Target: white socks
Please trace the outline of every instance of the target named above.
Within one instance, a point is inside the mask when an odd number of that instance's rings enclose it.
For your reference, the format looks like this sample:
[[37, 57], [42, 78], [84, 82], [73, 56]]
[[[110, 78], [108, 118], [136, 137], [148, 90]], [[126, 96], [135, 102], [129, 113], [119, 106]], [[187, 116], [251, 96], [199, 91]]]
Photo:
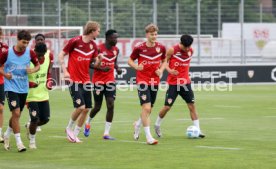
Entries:
[[88, 114], [88, 117], [85, 124], [90, 124], [93, 119], [94, 118], [91, 118]]
[[153, 140], [153, 138], [150, 131], [150, 127], [148, 126], [146, 127], [144, 127], [144, 129], [146, 136], [147, 141], [149, 141]]
[[140, 127], [142, 123], [142, 121], [140, 117], [135, 123], [136, 127], [140, 128]]
[[202, 131], [200, 129], [199, 123], [199, 120], [197, 119], [198, 120], [193, 120], [194, 127], [195, 126], [200, 130], [198, 131]]
[[163, 120], [163, 118], [160, 118], [159, 114], [158, 116], [155, 123], [156, 126], [160, 126]]
[[105, 124], [105, 128], [104, 135], [109, 135], [109, 133], [111, 126], [112, 123], [110, 122], [106, 122]]
[[69, 122], [67, 126], [67, 128], [68, 128], [72, 129], [75, 122], [76, 121], [74, 121], [70, 118]]
[[15, 133], [17, 134], [14, 134], [16, 141], [16, 143], [17, 145], [22, 144], [22, 139], [21, 141], [20, 133]]
[[9, 138], [12, 133], [13, 133], [13, 129], [9, 126], [8, 125], [6, 132], [4, 133], [4, 137]]
[[76, 136], [77, 137], [80, 132], [81, 129], [82, 128], [76, 125], [74, 131], [74, 136]]
[[36, 135], [29, 134], [31, 135], [29, 135], [30, 141], [30, 143], [35, 143], [35, 137]]

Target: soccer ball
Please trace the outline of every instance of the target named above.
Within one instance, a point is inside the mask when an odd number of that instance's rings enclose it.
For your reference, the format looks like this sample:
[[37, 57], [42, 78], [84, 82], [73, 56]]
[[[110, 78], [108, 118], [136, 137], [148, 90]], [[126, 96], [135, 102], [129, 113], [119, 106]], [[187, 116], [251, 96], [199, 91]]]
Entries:
[[199, 129], [197, 129], [199, 128], [193, 125], [192, 125], [188, 127], [186, 131], [186, 136], [189, 138], [198, 138], [200, 133]]

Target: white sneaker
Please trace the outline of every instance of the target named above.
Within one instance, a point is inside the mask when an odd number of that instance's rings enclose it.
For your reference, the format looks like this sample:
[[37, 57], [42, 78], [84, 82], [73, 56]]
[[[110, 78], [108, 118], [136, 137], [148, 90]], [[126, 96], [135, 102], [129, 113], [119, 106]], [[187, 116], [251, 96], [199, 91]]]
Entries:
[[26, 151], [26, 148], [23, 144], [22, 142], [21, 144], [17, 144], [17, 146], [18, 152], [22, 152]]
[[4, 149], [8, 151], [10, 150], [10, 146], [9, 137], [4, 137]]
[[150, 145], [154, 145], [158, 144], [158, 140], [155, 140], [153, 137], [151, 140], [147, 140], [147, 144]]
[[29, 146], [30, 149], [37, 149], [35, 141], [34, 143], [30, 143]]
[[133, 134], [134, 140], [138, 140], [139, 138], [140, 126], [139, 128], [136, 124], [136, 120], [133, 124], [134, 128], [134, 136]]
[[77, 137], [75, 137], [75, 143], [82, 143], [82, 141]]
[[154, 125], [155, 132], [156, 134], [159, 138], [162, 137], [162, 134], [160, 126]]

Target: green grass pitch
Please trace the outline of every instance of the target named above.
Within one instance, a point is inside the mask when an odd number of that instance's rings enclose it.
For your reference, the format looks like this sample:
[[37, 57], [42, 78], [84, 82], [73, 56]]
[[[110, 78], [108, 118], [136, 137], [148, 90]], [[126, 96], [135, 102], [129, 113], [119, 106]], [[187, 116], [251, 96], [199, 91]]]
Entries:
[[[0, 148], [0, 169], [60, 169], [157, 169], [275, 169], [276, 163], [276, 85], [234, 85], [231, 91], [195, 91], [196, 104], [200, 119], [201, 128], [206, 135], [205, 139], [187, 139], [185, 135], [186, 128], [192, 124], [185, 103], [179, 97], [163, 122], [162, 126], [163, 138], [159, 139], [159, 144], [154, 146], [146, 145], [144, 132], [142, 128], [139, 141], [133, 141], [133, 122], [139, 117], [140, 109], [136, 89], [132, 91], [117, 91], [114, 120], [111, 130], [111, 135], [117, 139], [113, 141], [106, 141], [102, 139], [106, 112], [105, 101], [101, 110], [92, 123], [92, 134], [87, 138], [80, 134], [83, 143], [79, 144], [70, 143], [66, 140], [64, 131], [73, 108], [71, 99], [68, 91], [55, 90], [50, 92], [51, 118], [50, 122], [42, 127], [42, 131], [38, 132], [36, 140], [38, 149], [34, 150], [27, 149], [25, 153], [18, 153], [15, 144], [15, 139], [11, 135], [11, 151], [5, 151], [2, 144]], [[154, 137], [153, 124], [164, 101], [165, 92], [160, 91], [151, 115], [151, 130]], [[24, 125], [28, 119], [28, 114], [25, 107], [21, 120], [21, 134], [24, 144], [28, 146]], [[10, 116], [6, 103], [5, 108], [5, 122], [4, 131], [6, 128], [7, 120]]]

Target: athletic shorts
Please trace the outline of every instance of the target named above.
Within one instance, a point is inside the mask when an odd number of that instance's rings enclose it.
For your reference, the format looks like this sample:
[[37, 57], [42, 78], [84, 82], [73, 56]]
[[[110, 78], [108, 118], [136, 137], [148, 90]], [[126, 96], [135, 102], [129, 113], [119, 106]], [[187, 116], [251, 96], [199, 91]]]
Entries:
[[171, 107], [175, 101], [178, 95], [180, 95], [185, 102], [188, 103], [194, 103], [194, 95], [193, 91], [191, 87], [191, 84], [188, 84], [184, 85], [169, 85], [169, 87], [166, 93], [165, 104], [166, 106], [170, 106]]
[[29, 116], [30, 114], [31, 121], [36, 121], [38, 119], [39, 121], [48, 122], [50, 118], [50, 110], [49, 101], [44, 101], [40, 102], [28, 102]]
[[81, 106], [85, 105], [85, 108], [92, 108], [92, 93], [91, 95], [92, 85], [89, 83], [84, 84], [76, 83], [72, 83], [69, 87], [70, 94], [73, 101], [73, 104], [75, 108], [81, 107]]
[[138, 96], [140, 100], [140, 105], [143, 105], [145, 103], [151, 103], [151, 106], [152, 108], [156, 100], [158, 89], [158, 85], [151, 85], [139, 84], [138, 86], [137, 84]]
[[105, 98], [111, 97], [112, 98], [115, 100], [116, 96], [116, 84], [114, 83], [110, 83], [108, 84], [94, 84], [93, 89], [93, 93], [94, 101], [98, 103], [102, 103], [103, 99], [103, 96], [105, 96]]
[[17, 93], [10, 91], [6, 91], [5, 93], [5, 97], [6, 96], [10, 111], [12, 111], [17, 108], [20, 108], [20, 112], [22, 112], [24, 108], [26, 101], [27, 93]]
[[4, 105], [5, 101], [5, 95], [4, 88], [4, 84], [0, 84], [0, 104]]

